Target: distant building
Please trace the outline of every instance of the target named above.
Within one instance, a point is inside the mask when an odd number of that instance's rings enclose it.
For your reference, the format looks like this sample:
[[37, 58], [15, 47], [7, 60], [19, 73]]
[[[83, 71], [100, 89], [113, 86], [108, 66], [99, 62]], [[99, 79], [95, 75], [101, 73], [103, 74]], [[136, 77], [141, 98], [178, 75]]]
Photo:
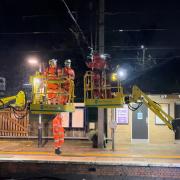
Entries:
[[4, 77], [0, 77], [0, 96], [4, 96], [5, 95], [6, 87], [6, 79]]

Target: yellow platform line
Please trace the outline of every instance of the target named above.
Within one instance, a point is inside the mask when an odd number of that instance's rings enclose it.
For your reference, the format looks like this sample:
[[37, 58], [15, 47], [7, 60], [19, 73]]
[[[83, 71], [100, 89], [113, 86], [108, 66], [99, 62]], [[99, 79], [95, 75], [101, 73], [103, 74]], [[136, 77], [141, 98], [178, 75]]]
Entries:
[[[164, 159], [180, 159], [180, 155], [166, 155], [148, 154], [143, 155], [141, 154], [121, 154], [115, 153], [117, 154], [105, 153], [68, 153], [64, 152], [59, 156], [74, 157], [100, 157], [117, 158], [147, 158]], [[18, 152], [12, 151], [0, 151], [0, 155], [6, 154], [17, 155], [40, 155], [57, 156], [53, 153], [55, 152], [28, 152], [22, 151]]]
[[[83, 154], [79, 154], [80, 156], [95, 157], [111, 157], [109, 158], [113, 157], [112, 158], [118, 157], [121, 158], [125, 157], [123, 158], [155, 158], [159, 159], [157, 158], [162, 159], [180, 159], [180, 155], [155, 155], [157, 154], [153, 155], [147, 155], [131, 154], [114, 154], [100, 153], [102, 154], [96, 153], [81, 153]], [[73, 156], [73, 154], [62, 154], [65, 156], [67, 155], [68, 156]]]
[[20, 155], [52, 155], [55, 153], [49, 152], [33, 152], [19, 151], [15, 152], [17, 151], [0, 151], [0, 154], [5, 154]]

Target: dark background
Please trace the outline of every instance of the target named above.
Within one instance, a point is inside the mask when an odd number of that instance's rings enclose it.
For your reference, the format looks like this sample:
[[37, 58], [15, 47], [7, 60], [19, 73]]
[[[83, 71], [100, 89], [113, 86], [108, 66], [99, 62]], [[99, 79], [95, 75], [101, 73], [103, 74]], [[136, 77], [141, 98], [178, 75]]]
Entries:
[[[105, 0], [105, 53], [110, 54], [112, 67], [118, 64], [127, 69], [128, 74], [127, 78], [122, 82], [127, 89], [131, 89], [132, 85], [136, 84], [141, 87], [144, 91], [154, 93], [179, 93], [180, 83], [179, 69], [180, 65], [180, 6], [178, 1], [137, 1]], [[58, 59], [58, 63], [62, 66], [65, 59], [70, 58], [72, 61], [72, 66], [75, 70], [76, 74], [76, 94], [77, 98], [82, 97], [83, 89], [83, 75], [87, 69], [85, 65], [86, 58], [82, 54], [87, 54], [85, 44], [79, 46], [74, 36], [69, 29], [74, 29], [75, 25], [61, 0], [0, 0], [0, 76], [7, 78], [7, 94], [13, 95], [22, 88], [23, 84], [28, 82], [28, 77], [36, 71], [37, 67], [32, 68], [27, 63], [25, 58], [29, 55], [36, 55], [46, 64], [50, 58]], [[92, 45], [95, 45], [95, 35], [98, 30], [98, 0], [66, 0], [67, 3], [83, 32], [89, 44], [93, 41]], [[142, 52], [141, 45], [144, 45], [146, 49], [145, 60], [145, 66], [142, 68]]]

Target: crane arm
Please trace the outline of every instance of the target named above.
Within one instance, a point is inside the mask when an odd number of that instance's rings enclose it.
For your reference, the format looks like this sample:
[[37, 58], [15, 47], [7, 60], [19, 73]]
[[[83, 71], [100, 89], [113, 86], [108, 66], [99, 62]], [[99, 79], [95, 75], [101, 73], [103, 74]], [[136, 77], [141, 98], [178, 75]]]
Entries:
[[9, 103], [10, 103], [15, 100], [15, 103], [11, 104], [10, 105], [11, 107], [20, 108], [25, 107], [26, 103], [26, 100], [24, 91], [19, 91], [17, 95], [3, 98], [0, 99], [0, 108], [3, 109], [5, 108], [5, 105], [9, 105]]
[[132, 93], [132, 95], [130, 96], [125, 97], [125, 103], [129, 104], [130, 103], [138, 103], [142, 102], [143, 103], [157, 115], [171, 130], [174, 130], [175, 128], [172, 124], [174, 120], [175, 119], [168, 114], [161, 108], [159, 104], [150, 99], [147, 95], [136, 86], [133, 86]]

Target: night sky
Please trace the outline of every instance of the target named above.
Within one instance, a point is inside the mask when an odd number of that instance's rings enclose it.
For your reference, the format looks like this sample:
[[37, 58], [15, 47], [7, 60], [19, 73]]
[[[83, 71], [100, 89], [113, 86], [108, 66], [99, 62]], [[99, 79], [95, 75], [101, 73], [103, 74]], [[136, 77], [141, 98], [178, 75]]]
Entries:
[[[118, 64], [127, 69], [128, 74], [127, 78], [123, 81], [125, 87], [130, 88], [134, 84], [139, 85], [144, 91], [154, 93], [179, 93], [180, 83], [180, 75], [179, 71], [180, 63], [180, 6], [178, 1], [137, 1], [105, 0], [105, 53], [110, 54], [112, 67]], [[7, 81], [7, 94], [13, 94], [20, 90], [23, 84], [28, 82], [29, 75], [35, 73], [35, 68], [29, 67], [26, 61], [27, 55], [36, 55], [46, 64], [50, 58], [58, 59], [58, 63], [62, 66], [65, 59], [70, 58], [72, 61], [72, 65], [76, 72], [76, 94], [78, 98], [82, 92], [83, 78], [86, 68], [85, 64], [86, 58], [82, 55], [87, 54], [87, 49], [86, 44], [81, 43], [80, 47], [74, 36], [69, 29], [75, 30], [75, 25], [61, 0], [1, 0], [0, 5], [0, 76], [6, 77]], [[89, 44], [93, 44], [95, 49], [95, 36], [98, 26], [98, 0], [66, 0], [66, 2], [73, 13]], [[141, 44], [146, 48], [145, 55], [145, 64], [143, 68], [142, 64], [142, 53]]]

